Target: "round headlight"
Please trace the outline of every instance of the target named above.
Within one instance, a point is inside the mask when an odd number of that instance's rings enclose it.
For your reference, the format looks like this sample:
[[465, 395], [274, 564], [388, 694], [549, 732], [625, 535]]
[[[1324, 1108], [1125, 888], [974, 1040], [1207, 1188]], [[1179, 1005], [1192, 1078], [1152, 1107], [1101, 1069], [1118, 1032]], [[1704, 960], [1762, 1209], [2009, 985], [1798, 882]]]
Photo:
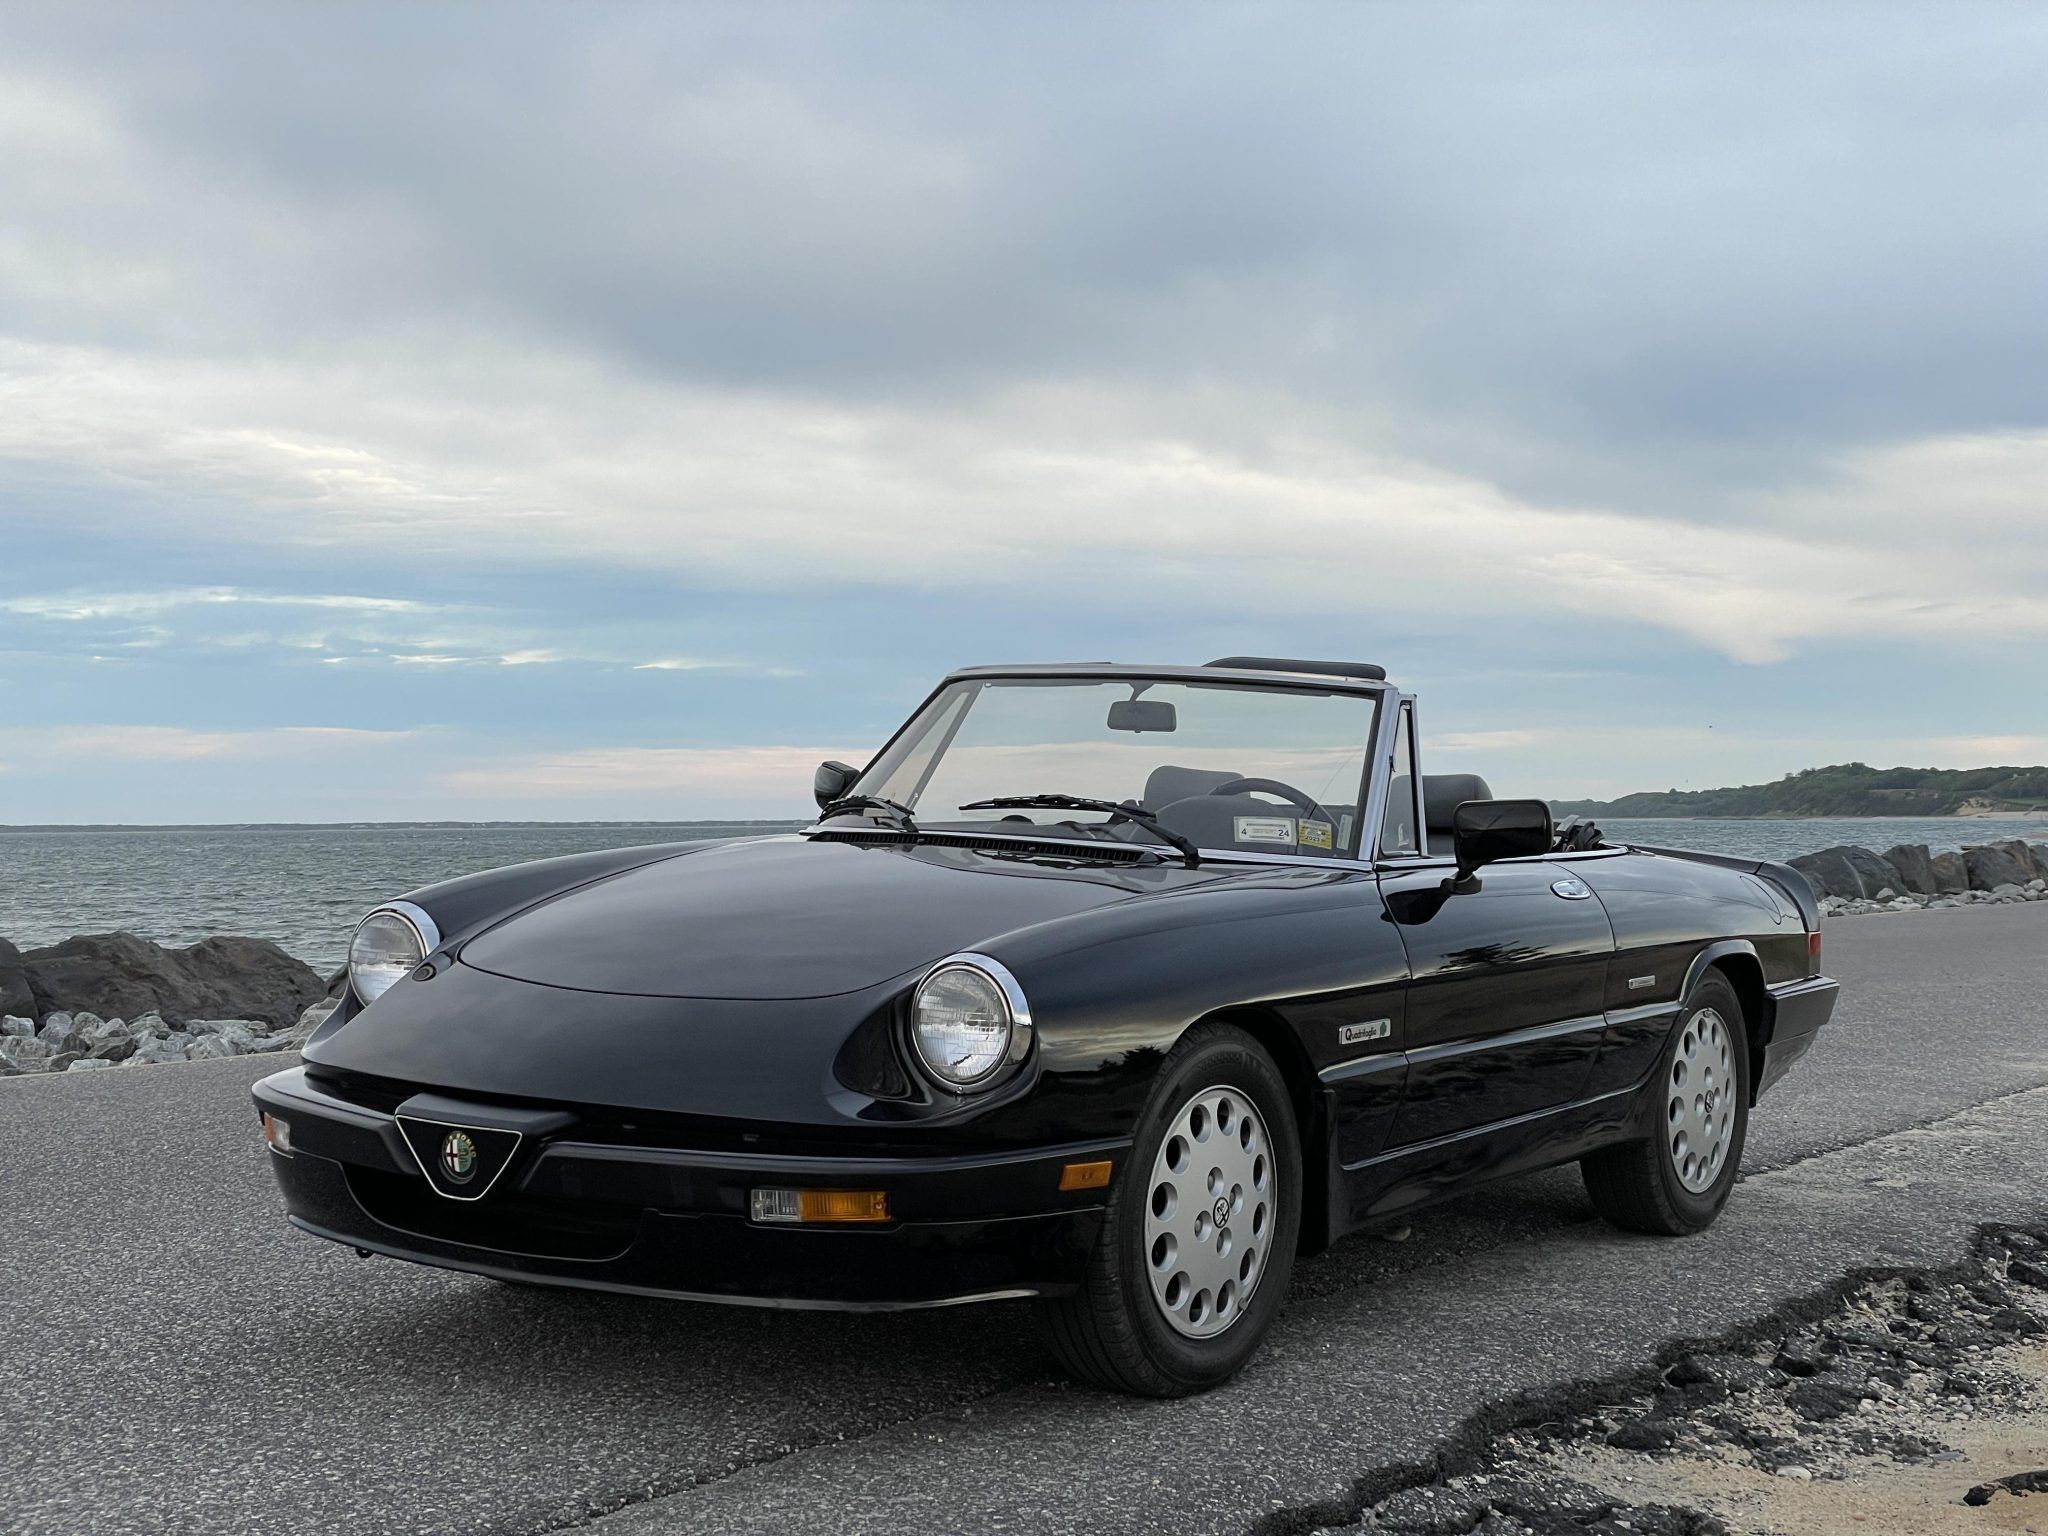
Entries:
[[363, 1005], [368, 1006], [421, 963], [427, 955], [427, 942], [419, 926], [410, 917], [395, 910], [381, 909], [368, 914], [357, 926], [348, 951], [351, 983]]
[[989, 1082], [1007, 1062], [1021, 1059], [1029, 1042], [1030, 1016], [1016, 979], [994, 961], [979, 956], [945, 961], [928, 973], [913, 996], [911, 1037], [922, 1064], [939, 1082], [957, 1089], [969, 1089]]

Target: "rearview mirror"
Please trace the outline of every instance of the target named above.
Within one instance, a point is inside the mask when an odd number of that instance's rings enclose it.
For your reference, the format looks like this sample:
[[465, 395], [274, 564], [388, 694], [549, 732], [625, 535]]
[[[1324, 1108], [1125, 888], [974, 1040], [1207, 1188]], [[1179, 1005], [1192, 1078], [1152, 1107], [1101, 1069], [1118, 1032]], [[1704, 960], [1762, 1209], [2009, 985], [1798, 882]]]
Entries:
[[827, 760], [815, 770], [813, 787], [814, 797], [820, 809], [843, 797], [860, 775], [860, 770], [842, 762]]
[[1108, 729], [1136, 733], [1154, 732], [1158, 733], [1173, 732], [1178, 728], [1176, 706], [1170, 702], [1136, 699], [1112, 702], [1108, 709], [1107, 723]]
[[1459, 803], [1453, 814], [1453, 836], [1458, 880], [1462, 880], [1484, 865], [1503, 859], [1541, 856], [1552, 852], [1554, 837], [1550, 807], [1542, 800], [1476, 800]]

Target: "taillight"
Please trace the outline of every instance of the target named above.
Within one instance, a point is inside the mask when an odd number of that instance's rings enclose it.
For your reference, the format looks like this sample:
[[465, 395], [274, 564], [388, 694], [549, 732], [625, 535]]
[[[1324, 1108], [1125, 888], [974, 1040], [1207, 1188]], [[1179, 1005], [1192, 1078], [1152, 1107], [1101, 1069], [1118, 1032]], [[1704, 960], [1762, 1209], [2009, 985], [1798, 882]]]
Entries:
[[1822, 934], [1817, 926], [1809, 934], [1809, 975], [1818, 975], [1820, 971], [1820, 959], [1822, 951]]

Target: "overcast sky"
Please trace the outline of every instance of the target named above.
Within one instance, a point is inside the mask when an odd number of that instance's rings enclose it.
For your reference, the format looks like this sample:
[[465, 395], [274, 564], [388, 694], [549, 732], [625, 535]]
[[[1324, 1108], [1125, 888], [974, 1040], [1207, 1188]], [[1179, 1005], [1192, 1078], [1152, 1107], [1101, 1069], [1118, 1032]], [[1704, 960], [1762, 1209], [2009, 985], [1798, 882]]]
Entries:
[[796, 815], [821, 754], [864, 759], [947, 666], [994, 660], [1200, 661], [1238, 651], [1377, 659], [1420, 692], [1432, 766], [1487, 771], [1501, 793], [1578, 794], [1751, 781], [1842, 759], [1952, 766], [2048, 757], [2048, 11], [2018, 6], [821, 5], [10, 8], [0, 19], [0, 822]]

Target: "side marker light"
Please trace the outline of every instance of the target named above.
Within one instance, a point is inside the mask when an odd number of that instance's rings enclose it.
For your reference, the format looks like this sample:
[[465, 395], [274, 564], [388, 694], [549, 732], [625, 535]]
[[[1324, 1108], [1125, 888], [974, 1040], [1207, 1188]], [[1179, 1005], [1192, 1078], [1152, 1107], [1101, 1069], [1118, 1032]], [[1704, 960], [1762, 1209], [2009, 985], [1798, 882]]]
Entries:
[[1059, 1181], [1059, 1191], [1066, 1192], [1104, 1188], [1109, 1186], [1113, 1164], [1110, 1160], [1069, 1163], [1064, 1166]]

